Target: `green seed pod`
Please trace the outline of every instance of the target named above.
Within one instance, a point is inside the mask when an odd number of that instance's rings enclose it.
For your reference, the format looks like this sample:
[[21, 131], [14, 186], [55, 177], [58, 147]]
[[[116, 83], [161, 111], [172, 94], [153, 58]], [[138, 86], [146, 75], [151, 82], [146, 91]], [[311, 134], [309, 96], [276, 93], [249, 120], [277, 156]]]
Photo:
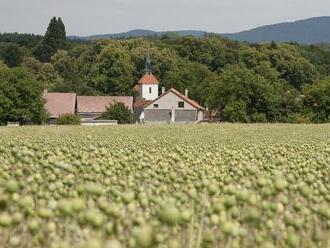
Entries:
[[232, 196], [226, 196], [224, 200], [224, 205], [227, 209], [232, 208], [235, 204], [235, 198]]
[[31, 234], [33, 234], [33, 235], [37, 233], [40, 227], [40, 224], [38, 220], [37, 219], [34, 219], [30, 220], [27, 224], [28, 229]]
[[298, 236], [294, 234], [289, 234], [289, 235], [286, 241], [288, 246], [291, 248], [295, 248], [299, 247], [300, 241]]
[[135, 196], [135, 193], [131, 191], [127, 191], [129, 192], [125, 192], [122, 194], [122, 198], [125, 204], [127, 204], [134, 200]]
[[88, 241], [87, 241], [84, 246], [84, 248], [102, 248], [102, 242], [100, 240], [96, 239], [92, 239]]
[[6, 191], [10, 193], [14, 193], [18, 191], [20, 188], [19, 182], [18, 182], [15, 180], [8, 180], [5, 185], [5, 187]]
[[51, 222], [47, 223], [47, 230], [48, 232], [53, 233], [56, 231], [56, 224], [54, 222]]
[[9, 227], [11, 225], [12, 221], [12, 217], [7, 213], [3, 213], [1, 214], [0, 215], [0, 226], [5, 227]]
[[16, 225], [22, 222], [24, 218], [24, 215], [23, 214], [19, 212], [15, 212], [12, 216], [12, 220], [13, 224], [17, 224]]
[[218, 191], [219, 189], [217, 185], [215, 184], [210, 184], [208, 187], [208, 191], [210, 195], [215, 195]]
[[70, 204], [72, 209], [74, 212], [78, 212], [84, 209], [85, 205], [84, 201], [83, 200], [79, 198], [74, 198], [76, 199], [71, 200]]
[[153, 231], [151, 227], [146, 225], [146, 226], [139, 227], [135, 232], [136, 244], [137, 242], [138, 247], [145, 248], [153, 247], [154, 240]]
[[259, 225], [261, 221], [259, 215], [260, 215], [258, 210], [254, 208], [250, 208], [252, 209], [248, 209], [244, 219], [247, 223]]
[[214, 214], [212, 214], [210, 218], [210, 221], [212, 225], [218, 225], [220, 221], [220, 219], [218, 215]]
[[161, 221], [171, 226], [175, 225], [179, 222], [180, 218], [180, 213], [176, 207], [171, 204], [167, 203], [165, 205], [164, 203], [158, 211], [158, 216]]
[[274, 185], [276, 190], [279, 191], [283, 191], [288, 185], [287, 180], [286, 182], [285, 178], [281, 177], [279, 177], [275, 179]]
[[229, 222], [225, 222], [222, 226], [223, 227], [221, 227], [224, 234], [228, 236], [237, 236], [239, 234], [239, 230], [233, 223]]
[[181, 218], [183, 222], [189, 222], [192, 216], [192, 212], [189, 210], [183, 210], [181, 213]]
[[262, 187], [266, 186], [268, 182], [266, 178], [264, 177], [259, 177], [257, 181], [257, 185], [261, 187]]
[[325, 205], [321, 205], [318, 209], [318, 212], [320, 215], [326, 219], [329, 219], [330, 221], [330, 210], [329, 206], [328, 206], [324, 204]]
[[112, 235], [114, 231], [114, 225], [111, 221], [109, 224], [108, 222], [105, 226], [105, 231], [107, 234], [108, 235]]
[[238, 207], [234, 206], [234, 207], [230, 209], [230, 213], [233, 219], [234, 218], [235, 219], [239, 217], [240, 213], [240, 211]]
[[93, 209], [89, 209], [85, 214], [85, 218], [86, 222], [95, 228], [100, 228], [104, 221], [104, 216], [98, 211]]
[[172, 239], [168, 241], [167, 247], [170, 248], [180, 248], [181, 246], [180, 247], [180, 242], [178, 240]]
[[11, 236], [9, 240], [9, 243], [10, 247], [19, 247], [21, 244], [21, 238], [18, 236]]
[[52, 217], [53, 216], [53, 212], [49, 209], [45, 208], [41, 208], [40, 210], [39, 208], [38, 214], [40, 217], [44, 219], [48, 219]]
[[67, 200], [63, 200], [59, 202], [58, 207], [58, 208], [60, 212], [63, 216], [70, 216], [73, 212], [72, 205], [71, 207], [71, 202]]
[[107, 241], [104, 246], [104, 248], [121, 248], [123, 247], [119, 241], [117, 240], [109, 240], [111, 241]]

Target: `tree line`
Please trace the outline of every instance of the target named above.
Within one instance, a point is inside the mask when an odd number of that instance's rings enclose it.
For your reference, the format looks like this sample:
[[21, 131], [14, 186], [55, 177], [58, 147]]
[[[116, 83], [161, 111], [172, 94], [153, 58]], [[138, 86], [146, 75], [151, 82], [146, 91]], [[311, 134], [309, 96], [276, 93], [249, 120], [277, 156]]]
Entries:
[[127, 39], [113, 39], [97, 40], [92, 42], [67, 40], [63, 20], [53, 17], [44, 37], [22, 34], [0, 34], [0, 101], [13, 102], [12, 107], [5, 109], [0, 104], [0, 122], [17, 119], [7, 113], [15, 109], [15, 101], [5, 92], [11, 83], [7, 74], [16, 75], [28, 85], [38, 84], [41, 101], [40, 89], [63, 92], [76, 92], [81, 95], [134, 95], [133, 86], [144, 73], [145, 67], [145, 58], [148, 53], [152, 59], [153, 71], [165, 88], [174, 87], [181, 91], [188, 87], [190, 96], [209, 109], [218, 120], [232, 122], [309, 122], [322, 123], [330, 121], [330, 53], [328, 45], [308, 46], [291, 43], [250, 44], [229, 40], [215, 35], [199, 38], [189, 36], [181, 37], [169, 34], [158, 37]]

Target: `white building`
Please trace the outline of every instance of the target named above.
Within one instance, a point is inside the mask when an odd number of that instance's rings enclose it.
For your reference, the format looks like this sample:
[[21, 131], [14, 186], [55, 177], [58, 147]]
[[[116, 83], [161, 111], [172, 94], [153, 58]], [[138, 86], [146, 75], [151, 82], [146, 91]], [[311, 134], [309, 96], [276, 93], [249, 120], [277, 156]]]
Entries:
[[133, 105], [135, 121], [139, 123], [197, 123], [202, 121], [205, 109], [196, 102], [188, 97], [188, 90], [183, 94], [172, 88], [165, 92], [165, 88], [162, 88], [162, 91], [160, 95], [158, 94], [159, 90], [159, 80], [153, 76], [153, 74], [149, 71], [142, 77], [134, 88], [138, 94], [137, 99]]
[[157, 98], [159, 93], [158, 90], [159, 81], [155, 78], [151, 72], [148, 72], [141, 78], [135, 87], [136, 91], [138, 92], [139, 98], [146, 100], [153, 100]]

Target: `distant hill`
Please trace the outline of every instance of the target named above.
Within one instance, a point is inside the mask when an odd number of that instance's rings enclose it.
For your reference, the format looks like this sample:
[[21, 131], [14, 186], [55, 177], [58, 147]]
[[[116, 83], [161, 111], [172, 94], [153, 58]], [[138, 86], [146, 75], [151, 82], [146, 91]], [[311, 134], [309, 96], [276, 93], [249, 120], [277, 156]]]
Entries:
[[[319, 17], [285, 23], [264, 26], [246, 31], [235, 33], [217, 34], [234, 40], [251, 42], [256, 43], [269, 42], [273, 41], [282, 42], [297, 42], [303, 44], [309, 44], [330, 43], [330, 16], [326, 17]], [[184, 36], [191, 35], [197, 37], [203, 37], [208, 33], [204, 31], [190, 30], [158, 32], [150, 30], [139, 29], [122, 33], [112, 34], [94, 35], [81, 37], [77, 36], [70, 36], [69, 39], [74, 39], [91, 40], [107, 38], [130, 38], [143, 37], [160, 36], [169, 33], [180, 36]]]
[[330, 16], [326, 17], [319, 17], [308, 19], [292, 22], [264, 26], [250, 30], [237, 33], [227, 34], [222, 35], [232, 39], [242, 41], [253, 42], [257, 43], [274, 41], [281, 42], [296, 42], [304, 44], [330, 43]]
[[172, 34], [180, 36], [186, 36], [191, 35], [197, 37], [202, 37], [207, 33], [204, 31], [187, 30], [177, 31], [172, 31], [158, 32], [150, 30], [136, 29], [138, 30], [133, 30], [126, 32], [119, 33], [113, 34], [92, 35], [90, 36], [69, 36], [70, 39], [94, 40], [98, 39], [113, 38], [130, 38], [145, 37], [160, 36], [166, 34]]

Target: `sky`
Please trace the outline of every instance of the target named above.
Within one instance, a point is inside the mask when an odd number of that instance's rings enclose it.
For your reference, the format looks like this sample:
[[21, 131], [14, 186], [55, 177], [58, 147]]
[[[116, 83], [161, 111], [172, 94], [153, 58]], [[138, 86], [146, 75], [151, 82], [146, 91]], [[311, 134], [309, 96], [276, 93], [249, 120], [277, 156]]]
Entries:
[[250, 29], [258, 26], [290, 21], [319, 16], [330, 16], [330, 0], [0, 0], [0, 32], [12, 32], [44, 34], [51, 17], [55, 16], [62, 17], [69, 35], [86, 35], [125, 32], [134, 29], [150, 29], [155, 31], [194, 30], [200, 30], [219, 33], [235, 32]]

